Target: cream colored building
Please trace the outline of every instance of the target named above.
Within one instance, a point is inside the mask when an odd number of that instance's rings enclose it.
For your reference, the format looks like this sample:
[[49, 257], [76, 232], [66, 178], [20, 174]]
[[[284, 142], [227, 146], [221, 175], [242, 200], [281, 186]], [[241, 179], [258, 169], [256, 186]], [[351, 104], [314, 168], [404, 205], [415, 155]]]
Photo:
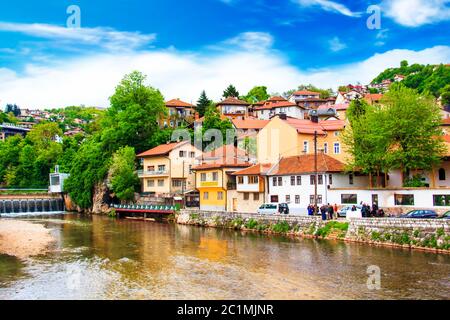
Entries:
[[195, 189], [195, 176], [191, 169], [199, 162], [195, 159], [201, 156], [202, 152], [186, 141], [187, 142], [179, 142], [160, 145], [156, 147], [138, 155], [137, 157], [142, 159], [143, 169], [138, 174], [142, 182], [142, 192], [158, 196], [168, 197], [185, 192], [191, 191]]

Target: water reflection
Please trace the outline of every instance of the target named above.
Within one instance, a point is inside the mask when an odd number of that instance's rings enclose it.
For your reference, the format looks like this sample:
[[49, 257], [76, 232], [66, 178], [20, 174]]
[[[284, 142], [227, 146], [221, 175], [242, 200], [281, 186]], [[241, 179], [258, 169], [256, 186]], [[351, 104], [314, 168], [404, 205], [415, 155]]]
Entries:
[[[24, 262], [0, 256], [0, 299], [36, 298], [41, 299], [274, 299], [319, 299], [426, 298], [447, 299], [450, 291], [450, 257], [414, 251], [372, 247], [340, 242], [276, 237], [217, 229], [200, 228], [187, 226], [112, 219], [97, 216], [89, 217], [74, 215], [66, 215], [56, 219], [49, 219], [40, 221], [51, 229], [57, 240], [53, 253]], [[382, 271], [382, 291], [370, 291], [367, 287], [367, 268], [371, 265], [378, 265]]]

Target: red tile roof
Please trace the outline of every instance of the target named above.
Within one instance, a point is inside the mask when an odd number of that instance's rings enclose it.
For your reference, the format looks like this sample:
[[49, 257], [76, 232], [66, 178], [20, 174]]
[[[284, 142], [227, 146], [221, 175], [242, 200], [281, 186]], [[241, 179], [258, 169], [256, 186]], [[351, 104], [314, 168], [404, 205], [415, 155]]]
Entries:
[[326, 133], [326, 131], [334, 131], [341, 130], [345, 128], [345, 121], [341, 120], [328, 120], [322, 121], [315, 123], [309, 120], [303, 120], [292, 118], [287, 118], [286, 122], [297, 130], [298, 133], [309, 134], [314, 134], [315, 130], [317, 133], [322, 135]]
[[266, 126], [269, 122], [269, 120], [261, 120], [247, 118], [243, 120], [239, 119], [233, 119], [232, 122], [234, 126], [238, 129], [261, 129]]
[[265, 174], [271, 169], [273, 165], [271, 164], [256, 164], [254, 166], [237, 171], [232, 174], [233, 175], [258, 175]]
[[446, 125], [446, 126], [450, 125], [450, 118], [447, 118], [442, 120], [442, 125]]
[[181, 142], [177, 142], [165, 144], [162, 144], [156, 147], [137, 155], [137, 157], [157, 156], [161, 155], [165, 155], [167, 154], [176, 148], [186, 143], [188, 143], [187, 141], [183, 141]]
[[[267, 174], [271, 176], [278, 175], [305, 174], [315, 173], [315, 166], [314, 155], [299, 155], [301, 156], [297, 156], [282, 158], [276, 166]], [[341, 162], [327, 155], [321, 153], [318, 156], [317, 162], [318, 164], [318, 172], [341, 172], [345, 170], [345, 165]]]
[[365, 100], [370, 101], [378, 101], [382, 99], [383, 98], [383, 94], [366, 94], [364, 97]]
[[181, 99], [173, 99], [169, 101], [168, 101], [165, 103], [167, 107], [177, 107], [192, 108], [195, 106], [191, 104], [180, 100]]
[[233, 97], [230, 97], [226, 99], [218, 103], [217, 102], [217, 106], [226, 105], [247, 105], [245, 106], [251, 105], [247, 102]]
[[320, 105], [318, 108], [318, 110], [327, 110], [331, 108], [335, 109], [336, 111], [347, 110], [349, 108], [349, 104], [347, 103], [342, 103], [344, 104], [326, 105], [328, 104]]
[[288, 100], [283, 97], [279, 96], [274, 96], [270, 97], [267, 101], [286, 101]]
[[200, 158], [203, 163], [193, 168], [195, 170], [210, 169], [214, 168], [233, 167], [241, 167], [243, 168], [251, 166], [251, 163], [247, 162], [248, 158], [246, 151], [237, 148], [233, 145], [227, 145], [218, 148], [209, 152], [205, 152]]
[[286, 101], [271, 102], [273, 103], [267, 102], [262, 106], [260, 107], [255, 107], [254, 110], [270, 110], [276, 108], [284, 107], [288, 107], [297, 106], [297, 104], [284, 100]]
[[301, 90], [294, 92], [293, 95], [320, 95], [320, 93], [316, 92], [314, 92], [306, 90]]

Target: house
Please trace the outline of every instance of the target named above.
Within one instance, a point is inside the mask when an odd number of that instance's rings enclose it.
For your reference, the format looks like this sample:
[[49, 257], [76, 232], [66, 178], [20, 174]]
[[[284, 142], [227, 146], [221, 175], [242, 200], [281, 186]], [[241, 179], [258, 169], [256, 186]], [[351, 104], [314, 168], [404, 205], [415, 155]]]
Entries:
[[403, 75], [396, 75], [395, 74], [394, 79], [395, 82], [399, 82], [403, 81], [406, 77]]
[[194, 175], [192, 169], [198, 163], [197, 158], [201, 156], [202, 152], [189, 143], [188, 140], [183, 142], [176, 142], [164, 144], [158, 146], [136, 156], [141, 159], [143, 166], [143, 170], [138, 171], [138, 175], [142, 182], [142, 193], [149, 194], [158, 197], [171, 198], [175, 195], [186, 193], [195, 189]]
[[200, 210], [225, 211], [237, 211], [236, 184], [236, 177], [232, 175], [235, 172], [253, 165], [248, 160], [246, 152], [237, 148], [232, 145], [225, 145], [209, 152], [205, 152], [201, 157], [201, 163], [193, 168], [195, 174], [196, 188], [199, 192], [200, 196]]
[[363, 97], [363, 94], [357, 91], [353, 90], [346, 92], [338, 92], [338, 94], [335, 101], [335, 104], [346, 104], [352, 101], [353, 100], [359, 99]]
[[273, 164], [257, 164], [250, 167], [235, 172], [231, 175], [236, 176], [236, 192], [234, 193], [235, 197], [233, 201], [236, 205], [235, 207], [238, 212], [247, 212], [254, 213], [265, 201], [266, 192], [268, 191], [266, 183], [266, 173], [272, 168]]
[[263, 106], [255, 107], [254, 109], [254, 113], [258, 119], [263, 120], [268, 120], [274, 116], [280, 114], [284, 114], [290, 117], [301, 119], [304, 119], [306, 113], [304, 108], [300, 107], [295, 103], [285, 100], [283, 101], [276, 101], [272, 102], [270, 101], [266, 102]]
[[307, 99], [320, 99], [320, 93], [306, 90], [300, 90], [292, 93], [289, 99], [289, 101], [296, 103], [296, 102]]
[[[268, 185], [268, 191], [266, 202], [271, 203], [287, 203], [297, 207], [302, 207], [305, 214], [308, 204], [315, 204], [315, 191], [316, 177], [315, 156], [310, 154], [281, 158], [276, 165], [271, 168], [267, 173]], [[354, 187], [364, 188], [368, 186], [368, 180], [366, 176], [345, 172], [345, 165], [340, 161], [323, 153], [319, 153], [317, 157], [317, 204], [322, 204], [331, 203], [328, 196], [329, 190], [332, 186], [339, 186], [339, 188]], [[345, 198], [342, 204], [348, 202]], [[352, 199], [347, 200], [352, 201]]]
[[194, 120], [195, 106], [189, 103], [182, 101], [179, 99], [173, 99], [165, 103], [168, 112], [168, 117], [160, 120], [160, 125], [164, 127], [168, 126], [174, 128], [181, 126], [183, 124], [191, 124]]
[[371, 104], [371, 105], [380, 103], [381, 99], [383, 98], [383, 94], [369, 94], [371, 93], [364, 95], [364, 101], [365, 99], [367, 103]]
[[1, 124], [0, 122], [0, 141], [4, 141], [7, 138], [16, 135], [22, 135], [24, 138], [26, 135], [30, 130], [29, 128], [25, 126], [21, 126], [8, 123], [5, 123]]
[[342, 162], [347, 159], [348, 155], [344, 149], [340, 139], [341, 132], [345, 129], [346, 121], [339, 119], [318, 121], [317, 117], [310, 120], [304, 120], [291, 118], [280, 115], [272, 119], [257, 135], [257, 159], [258, 163], [276, 163], [281, 158], [314, 153], [314, 137], [316, 131], [318, 149], [323, 151], [326, 154]]
[[248, 102], [232, 97], [230, 97], [218, 103], [217, 102], [217, 107], [222, 115], [230, 119], [243, 119], [249, 115], [249, 108], [250, 104]]
[[240, 119], [234, 119], [231, 121], [233, 126], [235, 129], [238, 137], [242, 136], [243, 135], [252, 135], [255, 133], [257, 133], [269, 123], [269, 120], [263, 120], [247, 117], [248, 118]]

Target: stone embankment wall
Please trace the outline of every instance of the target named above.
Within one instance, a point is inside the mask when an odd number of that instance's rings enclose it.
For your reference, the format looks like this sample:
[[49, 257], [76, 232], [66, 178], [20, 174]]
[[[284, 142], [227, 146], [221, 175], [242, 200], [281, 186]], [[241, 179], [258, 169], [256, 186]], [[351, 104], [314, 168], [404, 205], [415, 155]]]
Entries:
[[450, 253], [450, 220], [439, 219], [433, 220], [389, 218], [375, 218], [353, 219], [349, 221], [322, 221], [320, 217], [291, 216], [287, 215], [264, 215], [240, 213], [183, 210], [176, 217], [177, 223], [208, 227], [225, 228], [248, 231], [253, 231], [274, 234], [283, 234], [291, 236], [330, 239], [338, 239], [346, 241], [361, 242], [369, 244], [429, 250], [442, 253]]

